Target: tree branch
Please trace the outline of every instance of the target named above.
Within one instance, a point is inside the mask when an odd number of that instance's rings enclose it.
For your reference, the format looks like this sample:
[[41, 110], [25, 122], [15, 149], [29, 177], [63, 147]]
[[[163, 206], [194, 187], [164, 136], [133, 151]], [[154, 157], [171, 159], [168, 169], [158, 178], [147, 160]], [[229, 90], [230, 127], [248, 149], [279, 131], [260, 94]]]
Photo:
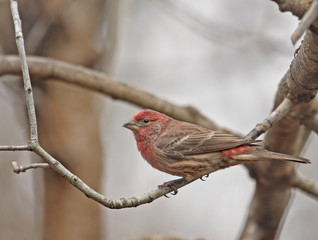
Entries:
[[292, 177], [291, 182], [293, 185], [295, 187], [307, 193], [311, 196], [315, 197], [318, 201], [318, 183], [312, 180], [308, 179], [300, 174], [299, 171], [296, 171], [294, 175]]
[[[116, 209], [129, 208], [136, 207], [143, 204], [150, 203], [156, 199], [165, 195], [173, 191], [171, 188], [167, 187], [160, 188], [145, 194], [141, 197], [122, 198], [118, 200], [114, 200], [106, 198], [105, 196], [99, 193], [92, 189], [78, 177], [65, 168], [60, 162], [55, 159], [50, 155], [37, 143], [33, 143], [32, 150], [36, 153], [49, 164], [51, 168], [62, 176], [67, 180], [74, 186], [84, 193], [87, 197], [92, 199], [98, 202], [104, 206], [112, 209]], [[198, 178], [190, 181], [182, 180], [173, 185], [178, 189], [198, 179]]]
[[259, 136], [264, 133], [269, 129], [277, 122], [282, 118], [291, 110], [294, 105], [294, 104], [290, 99], [286, 98], [284, 98], [284, 99], [276, 109], [266, 118], [265, 118], [263, 122], [256, 125], [256, 127], [245, 136], [245, 139], [252, 140], [250, 139], [255, 139]]
[[12, 161], [12, 164], [11, 162], [13, 169], [13, 171], [18, 174], [22, 172], [26, 172], [26, 170], [40, 168], [50, 168], [49, 164], [45, 163], [37, 163], [31, 164], [27, 166], [23, 167], [24, 166], [19, 166], [17, 162], [16, 161]]
[[[43, 79], [54, 79], [68, 83], [81, 86], [91, 90], [103, 93], [111, 97], [132, 103], [144, 108], [150, 108], [161, 112], [180, 120], [194, 123], [208, 128], [217, 130], [220, 129], [215, 123], [201, 114], [193, 107], [184, 107], [178, 106], [151, 94], [137, 89], [113, 79], [105, 74], [83, 67], [67, 63], [60, 61], [42, 57], [28, 57], [27, 59], [32, 76]], [[294, 105], [289, 99], [285, 99], [264, 121], [256, 126], [246, 137], [249, 139], [255, 139], [263, 133], [265, 133], [268, 129], [285, 115]], [[9, 74], [20, 74], [20, 66], [16, 56], [8, 55], [6, 56], [0, 56], [0, 75]]]
[[27, 151], [25, 150], [31, 151], [31, 149], [30, 145], [26, 145], [16, 146], [10, 145], [12, 146], [0, 146], [0, 151]]
[[[119, 99], [145, 108], [150, 108], [159, 111], [177, 119], [197, 124], [212, 129], [219, 129], [219, 127], [213, 122], [204, 116], [192, 106], [182, 107], [167, 101], [144, 91], [139, 90], [126, 84], [117, 81], [105, 74], [83, 67], [47, 58], [39, 57], [28, 57], [29, 70], [33, 77], [50, 80], [54, 79], [86, 88], [92, 90], [103, 93], [115, 99]], [[21, 74], [21, 67], [19, 63], [19, 59], [15, 56], [12, 56], [0, 56], [0, 75], [9, 74]]]
[[24, 46], [24, 42], [22, 30], [21, 22], [18, 11], [18, 5], [16, 0], [10, 0], [11, 10], [14, 24], [15, 32], [16, 43], [20, 57], [21, 61], [22, 75], [23, 75], [25, 95], [27, 105], [27, 109], [30, 128], [30, 137], [31, 141], [36, 140], [34, 141], [38, 141], [37, 121], [36, 120], [34, 100], [33, 95], [29, 71], [26, 59], [26, 55]]
[[[278, 89], [275, 100], [274, 108], [278, 107], [287, 96], [295, 105], [290, 112], [274, 125], [267, 133], [265, 140], [265, 148], [271, 151], [293, 154], [301, 151], [301, 147], [309, 135], [307, 130], [300, 124], [311, 118], [316, 111], [312, 100], [316, 95], [318, 88], [317, 76], [318, 74], [318, 36], [313, 32], [308, 30], [304, 38], [303, 43], [295, 58], [292, 62], [290, 68], [283, 78]], [[290, 177], [295, 173], [294, 165], [290, 163], [268, 162], [254, 164], [249, 167], [250, 175], [256, 179], [256, 186], [253, 198], [251, 202], [247, 219], [241, 235], [240, 239], [274, 239], [278, 237], [279, 233], [279, 226], [282, 226], [282, 218], [290, 200], [291, 192], [291, 186]], [[307, 11], [307, 4], [311, 4], [310, 0], [299, 1], [293, 0], [276, 0], [281, 11], [290, 11], [294, 14], [301, 17]], [[317, 21], [313, 21], [313, 26], [317, 25]]]
[[[212, 121], [201, 114], [193, 107], [184, 107], [178, 106], [151, 94], [137, 89], [113, 79], [107, 75], [84, 67], [67, 63], [60, 61], [42, 57], [29, 57], [27, 58], [31, 74], [35, 77], [43, 79], [54, 79], [68, 83], [81, 86], [91, 90], [103, 93], [112, 97], [115, 99], [119, 99], [146, 108], [150, 108], [161, 112], [180, 120], [194, 123], [215, 130], [220, 130], [220, 128]], [[256, 125], [256, 127], [244, 138], [251, 139], [255, 139], [259, 136], [264, 133], [274, 124], [290, 111], [294, 105], [292, 101], [287, 98], [261, 123]], [[9, 74], [20, 74], [20, 66], [16, 56], [8, 55], [6, 56], [0, 56], [0, 75]]]
[[307, 12], [306, 12], [298, 26], [294, 32], [291, 37], [291, 40], [294, 46], [296, 42], [297, 42], [318, 16], [318, 1], [316, 0], [314, 0], [311, 5], [311, 6]]

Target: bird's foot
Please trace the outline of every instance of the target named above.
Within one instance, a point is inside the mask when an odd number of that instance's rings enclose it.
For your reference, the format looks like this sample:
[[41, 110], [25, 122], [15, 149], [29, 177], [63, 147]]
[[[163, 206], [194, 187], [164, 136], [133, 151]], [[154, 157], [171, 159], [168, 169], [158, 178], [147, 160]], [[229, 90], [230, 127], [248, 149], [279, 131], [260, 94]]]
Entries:
[[[158, 185], [159, 190], [161, 188], [168, 187], [174, 192], [170, 194], [175, 195], [178, 193], [178, 190], [175, 185], [180, 183], [184, 181], [186, 179], [182, 178], [179, 178], [181, 179], [172, 180], [164, 183], [160, 185]], [[165, 194], [164, 196], [168, 198], [170, 198]]]
[[203, 181], [206, 181], [206, 179], [204, 179], [204, 177], [207, 178], [209, 177], [209, 174], [207, 174], [199, 178]]

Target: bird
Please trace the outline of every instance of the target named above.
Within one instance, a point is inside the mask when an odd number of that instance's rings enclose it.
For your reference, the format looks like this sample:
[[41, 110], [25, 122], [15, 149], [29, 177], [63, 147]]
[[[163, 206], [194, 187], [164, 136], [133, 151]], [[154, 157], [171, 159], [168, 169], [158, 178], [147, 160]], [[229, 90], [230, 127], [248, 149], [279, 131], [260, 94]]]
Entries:
[[[219, 131], [214, 131], [195, 124], [177, 120], [162, 113], [149, 109], [145, 109], [135, 114], [131, 120], [122, 126], [132, 131], [136, 140], [138, 149], [145, 160], [154, 168], [158, 170], [172, 175], [179, 176], [188, 181], [192, 181], [203, 176], [207, 176], [211, 173], [221, 169], [240, 164], [269, 160], [279, 160], [296, 162], [301, 163], [310, 163], [309, 159], [269, 151], [262, 148], [262, 141], [258, 140], [249, 140], [227, 133]], [[173, 181], [171, 181], [159, 186], [168, 186], [177, 192], [173, 185]]]

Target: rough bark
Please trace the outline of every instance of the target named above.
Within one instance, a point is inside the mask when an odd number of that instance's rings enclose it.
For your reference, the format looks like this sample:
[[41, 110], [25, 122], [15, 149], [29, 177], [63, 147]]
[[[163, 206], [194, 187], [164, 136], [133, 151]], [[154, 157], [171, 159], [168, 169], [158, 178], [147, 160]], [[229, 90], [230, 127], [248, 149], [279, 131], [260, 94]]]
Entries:
[[[307, 30], [301, 47], [287, 72], [282, 80], [275, 99], [274, 109], [282, 101], [284, 97], [288, 97], [297, 104], [294, 109], [268, 131], [265, 140], [265, 148], [273, 151], [291, 154], [296, 154], [300, 152], [304, 144], [300, 139], [306, 140], [309, 135], [307, 129], [301, 124], [308, 119], [312, 118], [317, 111], [316, 102], [310, 102], [317, 93], [318, 85], [317, 77], [318, 75], [318, 38], [316, 31], [312, 31], [317, 23], [312, 24], [311, 30]], [[290, 200], [292, 188], [292, 177], [294, 174], [295, 168], [294, 164], [286, 163], [267, 162], [253, 165], [249, 167], [251, 176], [256, 179], [256, 187], [249, 211], [247, 220], [240, 239], [273, 239], [279, 235], [279, 230], [284, 221], [283, 217]], [[303, 15], [305, 11], [310, 5], [310, 1], [276, 1], [279, 5], [281, 11], [290, 11], [299, 17]]]

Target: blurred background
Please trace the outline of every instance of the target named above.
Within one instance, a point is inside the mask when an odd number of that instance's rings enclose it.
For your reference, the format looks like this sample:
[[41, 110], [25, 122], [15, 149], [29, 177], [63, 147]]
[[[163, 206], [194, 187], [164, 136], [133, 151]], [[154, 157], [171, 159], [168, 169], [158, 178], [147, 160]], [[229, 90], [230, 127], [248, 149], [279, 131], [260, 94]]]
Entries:
[[[289, 13], [281, 13], [273, 1], [257, 1], [249, 0], [235, 1], [145, 0], [91, 1], [91, 7], [78, 7], [83, 1], [59, 1], [46, 7], [44, 1], [21, 3], [20, 12], [25, 33], [34, 45], [26, 43], [27, 53], [54, 57], [91, 67], [109, 73], [118, 80], [179, 105], [191, 105], [221, 126], [244, 135], [265, 118], [271, 110], [276, 90], [281, 79], [287, 70], [297, 47], [292, 46], [290, 36], [298, 23], [297, 19]], [[255, 184], [243, 166], [237, 166], [211, 174], [205, 182], [197, 181], [179, 190], [178, 194], [168, 199], [160, 198], [152, 203], [132, 209], [112, 210], [104, 208], [84, 197], [83, 201], [88, 202], [100, 211], [101, 239], [127, 240], [144, 239], [148, 236], [175, 236], [184, 239], [236, 239], [243, 227]], [[101, 141], [101, 162], [96, 163], [96, 168], [101, 170], [101, 184], [93, 182], [93, 186], [109, 198], [116, 199], [141, 195], [155, 189], [157, 185], [175, 178], [152, 168], [144, 161], [138, 151], [132, 133], [122, 127], [140, 108], [125, 102], [112, 100], [98, 94], [88, 97], [92, 103], [84, 107], [73, 107], [75, 113], [81, 112], [85, 117], [94, 115], [96, 133], [90, 137]], [[16, 176], [11, 169], [11, 160], [17, 160], [23, 165], [39, 160], [34, 154], [22, 152], [0, 152], [1, 160], [0, 239], [42, 239], [43, 234], [52, 231], [43, 226], [46, 218], [45, 204], [60, 192], [59, 188], [52, 198], [47, 192], [49, 188], [43, 183], [48, 170], [32, 170]], [[23, 144], [28, 140], [27, 124], [22, 88], [17, 78], [3, 76], [0, 82], [1, 130], [0, 145]], [[317, 201], [296, 190], [279, 239], [313, 239], [318, 236], [318, 210]], [[1, 53], [15, 53], [13, 30], [8, 1], [0, 1], [1, 27], [3, 33], [1, 39]], [[40, 126], [45, 145], [54, 140], [58, 146], [47, 150], [72, 169], [72, 165], [62, 153], [69, 143], [81, 156], [87, 148], [78, 147], [77, 142], [70, 141], [60, 142], [53, 137], [47, 140], [44, 126], [54, 134], [58, 134], [52, 124], [45, 123]], [[54, 104], [46, 99], [51, 93], [48, 87], [36, 81], [36, 99], [41, 122], [52, 115], [59, 116], [60, 111], [55, 110]], [[318, 181], [316, 160], [318, 139], [313, 133], [302, 156], [312, 160], [312, 165], [300, 166], [301, 172], [307, 177]], [[79, 32], [83, 29], [94, 29], [89, 40], [79, 37], [59, 38], [55, 24], [59, 17]], [[82, 140], [86, 138], [87, 120], [78, 115], [70, 115], [75, 117], [69, 124], [76, 129], [76, 139]], [[94, 175], [94, 169], [90, 169], [91, 159], [87, 152], [85, 165], [76, 173], [84, 180], [88, 170]], [[89, 45], [90, 53], [78, 54], [80, 44]], [[69, 221], [67, 228], [87, 223], [77, 223], [78, 219]], [[47, 101], [54, 106], [49, 115], [45, 111]], [[93, 5], [100, 15], [88, 14]], [[30, 14], [36, 8], [43, 11], [39, 14]], [[52, 49], [48, 46], [51, 41], [57, 43]], [[53, 204], [58, 208], [60, 199], [56, 199]], [[63, 34], [68, 35], [68, 28], [63, 28]], [[61, 186], [69, 184], [62, 178]], [[73, 51], [66, 56], [65, 49]], [[55, 126], [66, 123], [62, 121]], [[73, 86], [67, 92], [73, 91]]]

